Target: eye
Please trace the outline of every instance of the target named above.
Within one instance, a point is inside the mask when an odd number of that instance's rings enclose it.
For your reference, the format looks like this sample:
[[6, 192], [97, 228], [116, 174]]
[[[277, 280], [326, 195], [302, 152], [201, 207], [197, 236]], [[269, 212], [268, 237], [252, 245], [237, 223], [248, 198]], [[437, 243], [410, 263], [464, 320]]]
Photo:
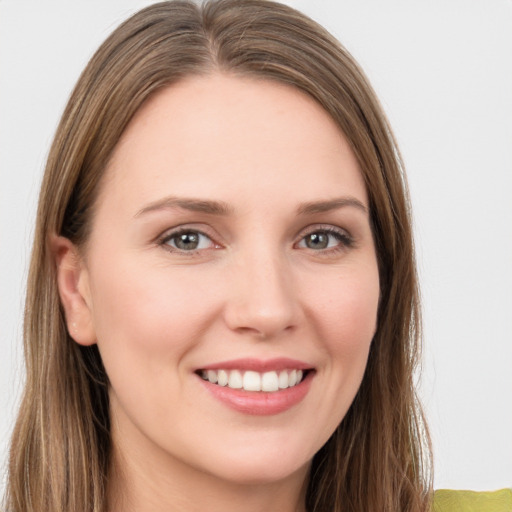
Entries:
[[352, 246], [352, 239], [347, 233], [330, 228], [332, 229], [320, 229], [309, 233], [302, 238], [298, 244], [298, 247], [310, 249], [318, 251], [323, 250], [327, 250]]
[[199, 231], [191, 230], [180, 230], [180, 231], [172, 233], [164, 237], [161, 242], [162, 245], [166, 245], [175, 250], [189, 252], [211, 248], [215, 247], [215, 245], [211, 238]]

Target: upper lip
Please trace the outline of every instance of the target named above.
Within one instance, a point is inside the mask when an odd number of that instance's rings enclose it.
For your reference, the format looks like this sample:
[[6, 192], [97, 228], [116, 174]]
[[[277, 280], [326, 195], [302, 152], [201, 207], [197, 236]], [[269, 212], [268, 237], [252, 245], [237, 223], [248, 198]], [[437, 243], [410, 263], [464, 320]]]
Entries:
[[238, 370], [255, 371], [261, 373], [272, 371], [276, 371], [288, 369], [295, 369], [306, 370], [313, 369], [312, 365], [302, 361], [289, 358], [276, 358], [263, 360], [254, 358], [241, 358], [209, 364], [198, 369], [200, 370]]

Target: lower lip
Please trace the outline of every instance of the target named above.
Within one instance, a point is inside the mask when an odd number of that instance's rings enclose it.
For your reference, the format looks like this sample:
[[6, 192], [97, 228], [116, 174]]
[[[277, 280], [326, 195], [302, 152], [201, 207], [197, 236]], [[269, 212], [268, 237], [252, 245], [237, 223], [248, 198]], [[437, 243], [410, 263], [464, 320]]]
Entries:
[[293, 387], [273, 392], [258, 392], [246, 391], [242, 389], [232, 389], [226, 386], [225, 387], [210, 383], [198, 376], [205, 388], [217, 399], [236, 411], [246, 414], [263, 416], [264, 415], [273, 415], [285, 412], [301, 402], [305, 397], [309, 390], [315, 371], [309, 371], [301, 382]]

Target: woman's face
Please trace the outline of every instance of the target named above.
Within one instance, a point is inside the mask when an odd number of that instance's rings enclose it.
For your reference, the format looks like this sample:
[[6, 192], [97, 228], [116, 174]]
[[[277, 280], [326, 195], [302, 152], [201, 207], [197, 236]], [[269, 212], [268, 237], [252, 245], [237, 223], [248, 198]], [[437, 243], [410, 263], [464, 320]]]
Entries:
[[376, 323], [379, 292], [378, 268], [368, 213], [368, 198], [356, 159], [343, 135], [323, 109], [298, 90], [277, 83], [217, 75], [189, 79], [160, 92], [139, 111], [124, 134], [107, 169], [97, 201], [90, 238], [80, 272], [79, 286], [90, 321], [90, 336], [78, 332], [75, 339], [84, 344], [97, 342], [111, 385], [110, 391], [113, 441], [124, 457], [145, 464], [149, 473], [180, 467], [236, 482], [269, 482], [305, 473], [312, 456], [325, 443], [345, 415], [360, 385]]

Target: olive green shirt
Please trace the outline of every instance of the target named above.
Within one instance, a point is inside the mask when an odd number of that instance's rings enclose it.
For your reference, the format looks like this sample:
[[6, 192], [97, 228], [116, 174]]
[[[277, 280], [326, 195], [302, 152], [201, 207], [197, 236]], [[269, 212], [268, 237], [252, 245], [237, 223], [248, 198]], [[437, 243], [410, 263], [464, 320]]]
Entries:
[[512, 512], [512, 489], [506, 489], [490, 492], [463, 491], [442, 489], [435, 491], [434, 500], [433, 512]]

